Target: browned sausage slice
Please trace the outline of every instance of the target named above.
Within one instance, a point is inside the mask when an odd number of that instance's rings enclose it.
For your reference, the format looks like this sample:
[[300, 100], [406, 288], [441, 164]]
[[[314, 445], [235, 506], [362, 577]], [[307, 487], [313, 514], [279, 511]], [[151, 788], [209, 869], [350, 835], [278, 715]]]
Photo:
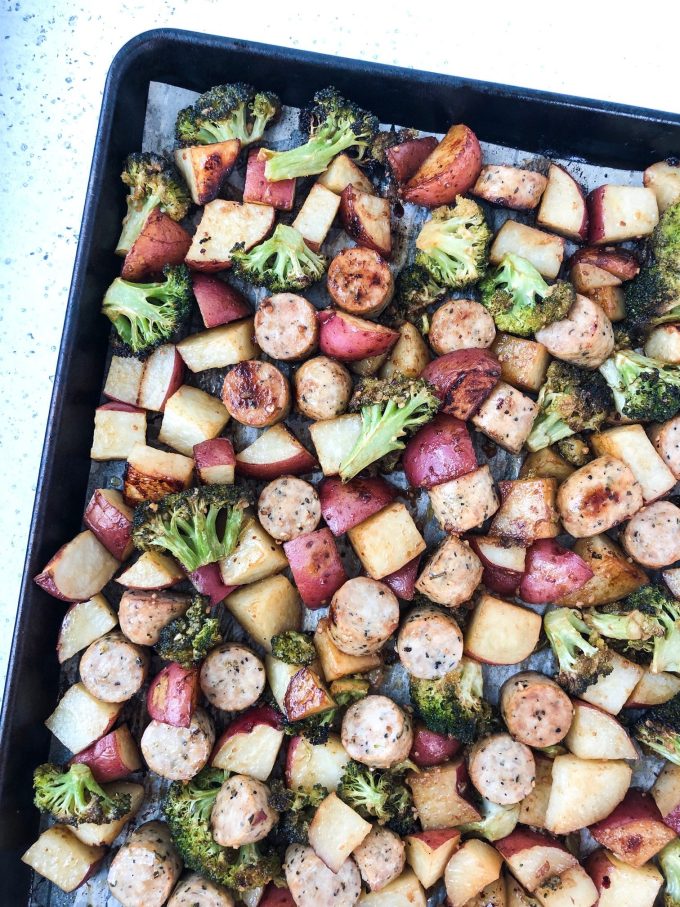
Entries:
[[243, 424], [258, 428], [270, 426], [284, 419], [290, 408], [290, 391], [287, 379], [276, 367], [269, 363], [256, 360], [249, 360], [237, 364], [225, 377], [222, 392], [222, 400], [231, 417]]
[[567, 735], [573, 718], [573, 708], [569, 698], [554, 680], [536, 672], [523, 672], [508, 679], [501, 688], [500, 705], [503, 718], [510, 732], [515, 739], [531, 747], [542, 748], [557, 744]]
[[390, 269], [386, 261], [374, 250], [360, 246], [344, 249], [334, 258], [329, 267], [327, 278], [327, 285], [329, 293], [338, 307], [352, 314], [367, 317], [376, 316], [385, 308], [392, 298], [394, 290], [394, 283]]
[[347, 369], [340, 363], [325, 356], [318, 356], [307, 361], [300, 366], [295, 375], [296, 405], [302, 414], [313, 420], [331, 419], [345, 412], [352, 393], [352, 378]]
[[254, 328], [256, 340], [259, 346], [269, 357], [286, 361], [306, 358], [315, 350], [318, 340], [318, 323], [315, 306], [303, 297], [292, 293], [279, 293], [261, 301], [254, 319]]
[[527, 746], [515, 740], [507, 733], [499, 733], [479, 740], [471, 749], [468, 759], [468, 768], [471, 781], [479, 793], [486, 799], [498, 805], [510, 805], [518, 803], [532, 791], [535, 783], [535, 764], [533, 754]]

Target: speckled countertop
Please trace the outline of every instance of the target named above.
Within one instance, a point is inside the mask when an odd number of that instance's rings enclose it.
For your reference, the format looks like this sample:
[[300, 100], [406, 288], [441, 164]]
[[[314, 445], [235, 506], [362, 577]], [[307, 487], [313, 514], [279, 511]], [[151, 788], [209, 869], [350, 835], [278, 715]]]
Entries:
[[647, 1], [643, 27], [623, 10], [612, 14], [610, 5], [578, 2], [551, 8], [531, 1], [515, 6], [487, 0], [482, 20], [478, 7], [433, 0], [423, 6], [404, 0], [370, 3], [345, 0], [339, 7], [321, 3], [262, 0], [256, 6], [218, 0], [113, 0], [3, 0], [0, 23], [0, 156], [3, 162], [0, 195], [4, 228], [0, 232], [0, 450], [4, 494], [0, 516], [0, 536], [10, 548], [0, 593], [0, 685], [5, 674], [38, 467], [104, 81], [111, 58], [128, 39], [148, 29], [172, 26], [406, 66], [674, 111], [680, 110], [680, 99], [668, 69], [675, 58], [676, 31], [667, 23], [668, 5], [662, 0]]

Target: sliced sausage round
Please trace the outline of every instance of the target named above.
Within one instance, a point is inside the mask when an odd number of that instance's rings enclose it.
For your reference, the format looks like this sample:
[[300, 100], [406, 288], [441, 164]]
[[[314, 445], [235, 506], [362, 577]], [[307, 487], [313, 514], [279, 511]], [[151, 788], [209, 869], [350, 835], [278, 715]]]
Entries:
[[192, 873], [180, 881], [168, 902], [167, 907], [235, 907], [235, 902], [231, 894], [224, 888], [210, 881], [197, 873]]
[[294, 476], [282, 476], [267, 484], [260, 495], [258, 503], [258, 517], [265, 530], [275, 539], [282, 542], [290, 541], [298, 536], [314, 531], [321, 519], [321, 509], [318, 495], [313, 486], [307, 482]]
[[81, 679], [87, 690], [96, 698], [106, 702], [118, 703], [127, 701], [137, 693], [145, 681], [148, 670], [148, 655], [144, 649], [132, 643], [120, 632], [113, 632], [102, 637], [91, 644], [85, 651], [81, 658], [79, 667]]
[[383, 695], [370, 695], [348, 707], [343, 719], [341, 734], [342, 744], [351, 758], [366, 765], [378, 768], [389, 768], [407, 759], [413, 742], [413, 733], [410, 717], [394, 701]]
[[225, 377], [222, 392], [222, 401], [231, 417], [242, 424], [258, 428], [270, 426], [282, 420], [288, 414], [291, 402], [289, 385], [287, 380], [278, 368], [269, 363], [256, 360], [249, 360], [236, 364]]
[[628, 555], [644, 567], [659, 568], [671, 565], [680, 559], [680, 508], [668, 501], [655, 501], [638, 511], [627, 524], [621, 536], [621, 542]]
[[397, 597], [385, 584], [367, 577], [356, 577], [345, 582], [332, 598], [329, 613], [329, 632], [336, 646], [346, 654], [359, 656], [378, 652], [396, 629], [399, 622], [399, 603]]
[[588, 537], [604, 532], [634, 515], [643, 505], [642, 490], [629, 467], [620, 460], [609, 455], [604, 455], [593, 460], [580, 468], [559, 485], [556, 502], [565, 531], [577, 538]]
[[188, 728], [176, 727], [153, 719], [146, 728], [140, 742], [142, 753], [149, 768], [162, 777], [175, 781], [186, 781], [194, 777], [206, 764], [211, 753], [215, 738], [213, 723], [204, 709], [198, 708], [194, 713]]
[[107, 878], [108, 886], [114, 898], [125, 907], [162, 907], [166, 902], [182, 871], [182, 861], [173, 844], [168, 826], [164, 822], [151, 821], [137, 828], [120, 848], [111, 863]]
[[343, 414], [347, 408], [352, 392], [352, 378], [346, 367], [340, 363], [325, 356], [318, 356], [302, 364], [295, 374], [296, 406], [302, 414], [313, 420], [325, 420]]
[[422, 679], [435, 679], [443, 677], [457, 666], [463, 656], [463, 637], [457, 622], [449, 615], [433, 607], [423, 606], [414, 609], [406, 618], [399, 631], [396, 648], [401, 662], [407, 672], [415, 677]]
[[189, 607], [190, 597], [184, 594], [162, 591], [146, 591], [126, 590], [120, 601], [118, 617], [120, 628], [126, 637], [135, 644], [149, 646], [155, 645], [159, 641], [161, 630], [174, 619], [184, 614]]
[[287, 848], [283, 867], [288, 887], [297, 907], [354, 907], [361, 895], [361, 878], [356, 865], [351, 858], [347, 858], [337, 873], [333, 873], [315, 853], [311, 847], [300, 844], [293, 844]]
[[468, 759], [468, 768], [471, 781], [481, 796], [496, 804], [505, 806], [518, 803], [532, 791], [535, 783], [535, 764], [532, 752], [526, 745], [515, 740], [508, 733], [498, 733], [480, 740], [472, 747]]
[[388, 264], [377, 252], [371, 249], [358, 246], [344, 249], [335, 256], [328, 269], [327, 282], [328, 292], [338, 307], [351, 314], [364, 317], [377, 316], [391, 301], [394, 291], [394, 281]]
[[314, 305], [301, 296], [291, 293], [278, 293], [261, 301], [254, 318], [255, 339], [262, 351], [273, 358], [288, 361], [306, 358], [315, 350], [318, 342], [318, 322]]
[[432, 315], [428, 339], [431, 347], [439, 356], [456, 350], [470, 348], [489, 348], [495, 339], [496, 330], [494, 320], [485, 307], [472, 299], [453, 299], [442, 304]]
[[456, 607], [470, 598], [481, 581], [483, 571], [483, 567], [479, 559], [466, 543], [453, 535], [448, 537], [427, 562], [416, 582], [416, 590], [421, 592], [434, 602], [449, 607]]
[[536, 672], [523, 672], [509, 678], [502, 686], [500, 694], [500, 703], [501, 713], [511, 735], [518, 741], [531, 747], [542, 748], [555, 745], [565, 738], [571, 725], [573, 717], [573, 707], [569, 697], [553, 679]]
[[236, 774], [227, 779], [222, 785], [217, 795], [211, 814], [211, 828], [215, 841], [222, 846], [235, 848], [260, 841], [271, 831], [278, 819], [278, 814], [269, 804], [270, 789], [263, 783], [246, 775]]
[[375, 825], [353, 853], [353, 857], [365, 882], [372, 891], [379, 891], [400, 875], [405, 867], [405, 845], [399, 836], [389, 829]]
[[544, 345], [552, 355], [569, 363], [587, 368], [597, 368], [606, 360], [613, 351], [615, 342], [612, 324], [600, 306], [586, 297], [578, 295], [570, 308], [566, 318], [548, 325], [536, 332], [535, 339]]
[[656, 426], [650, 432], [650, 437], [657, 451], [677, 480], [680, 480], [680, 415], [672, 419]]
[[203, 693], [212, 705], [225, 711], [241, 711], [253, 705], [259, 698], [264, 690], [266, 678], [264, 666], [258, 657], [249, 649], [237, 643], [226, 643], [212, 650], [202, 664], [200, 672], [200, 685]]

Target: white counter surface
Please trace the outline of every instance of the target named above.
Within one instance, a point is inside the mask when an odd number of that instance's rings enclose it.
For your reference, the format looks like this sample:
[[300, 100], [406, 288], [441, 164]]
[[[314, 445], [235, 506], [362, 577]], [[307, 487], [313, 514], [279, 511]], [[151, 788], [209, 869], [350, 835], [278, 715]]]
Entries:
[[674, 75], [677, 37], [668, 2], [647, 2], [644, 16], [634, 15], [622, 8], [581, 2], [552, 6], [541, 3], [471, 5], [433, 0], [428, 4], [346, 0], [339, 4], [262, 0], [254, 5], [226, 0], [111, 0], [5, 0], [0, 15], [0, 207], [4, 223], [0, 235], [0, 445], [4, 494], [0, 516], [0, 537], [5, 541], [5, 572], [0, 593], [0, 685], [9, 649], [37, 474], [103, 86], [109, 62], [124, 43], [138, 33], [157, 27], [176, 27], [393, 64], [680, 112], [680, 97]]

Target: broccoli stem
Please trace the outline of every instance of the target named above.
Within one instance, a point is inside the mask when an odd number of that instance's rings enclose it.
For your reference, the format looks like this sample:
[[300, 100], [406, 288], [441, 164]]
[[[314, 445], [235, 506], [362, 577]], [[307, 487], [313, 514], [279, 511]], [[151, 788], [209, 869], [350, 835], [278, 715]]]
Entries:
[[659, 863], [665, 880], [664, 907], [680, 907], [680, 839], [676, 838], [664, 847], [658, 856]]
[[115, 251], [116, 255], [126, 255], [130, 250], [140, 234], [150, 214], [159, 205], [159, 199], [154, 193], [145, 198], [144, 202], [140, 205], [130, 199], [128, 201], [127, 213], [122, 226], [122, 231]]
[[325, 129], [321, 127], [315, 136], [303, 145], [286, 151], [276, 152], [263, 149], [261, 153], [266, 157], [265, 176], [268, 181], [276, 181], [319, 174], [326, 170], [333, 158], [356, 143], [356, 138], [351, 130], [344, 130], [338, 133], [335, 129]]
[[574, 432], [564, 420], [556, 412], [540, 412], [534, 423], [530, 434], [526, 442], [526, 446], [530, 451], [535, 452], [547, 447], [574, 434]]
[[111, 319], [122, 340], [134, 350], [138, 350], [155, 343], [157, 336], [156, 332], [159, 327], [163, 330], [168, 330], [168, 321], [172, 319], [174, 309], [163, 301], [158, 304], [148, 301], [156, 297], [156, 291], [165, 285], [156, 283], [144, 284], [137, 284], [126, 281], [121, 278], [116, 278], [109, 288], [104, 298], [102, 312], [110, 317], [109, 310], [114, 310], [117, 314]]
[[606, 613], [601, 613], [593, 610], [587, 617], [587, 623], [604, 636], [623, 641], [642, 641], [647, 640], [654, 636], [660, 635], [662, 631], [656, 618], [644, 614], [637, 609], [624, 614]]

